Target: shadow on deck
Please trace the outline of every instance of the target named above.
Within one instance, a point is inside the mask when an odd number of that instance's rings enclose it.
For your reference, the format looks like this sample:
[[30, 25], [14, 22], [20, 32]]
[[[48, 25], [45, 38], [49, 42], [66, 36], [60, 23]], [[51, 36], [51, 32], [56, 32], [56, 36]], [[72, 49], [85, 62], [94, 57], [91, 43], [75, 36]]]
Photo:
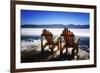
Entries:
[[[51, 52], [48, 51], [44, 51], [44, 54], [41, 55], [41, 52], [38, 51], [24, 52], [21, 53], [21, 63], [28, 63], [28, 62], [48, 62], [48, 61], [64, 61], [64, 60], [73, 60], [75, 58], [72, 55], [69, 55], [65, 53], [63, 55], [58, 55], [57, 57], [54, 57], [54, 58], [53, 57], [50, 57], [51, 54]], [[35, 54], [34, 53], [35, 52]], [[50, 58], [49, 57], [50, 57]]]

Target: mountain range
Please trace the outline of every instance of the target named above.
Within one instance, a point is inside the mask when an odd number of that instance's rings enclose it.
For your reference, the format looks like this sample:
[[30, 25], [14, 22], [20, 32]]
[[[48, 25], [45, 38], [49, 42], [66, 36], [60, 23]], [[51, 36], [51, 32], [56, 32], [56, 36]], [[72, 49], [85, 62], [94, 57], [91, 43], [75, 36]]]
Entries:
[[71, 24], [67, 25], [61, 24], [37, 24], [39, 25], [35, 24], [25, 24], [20, 26], [22, 27], [20, 28], [79, 28], [88, 29], [89, 28], [89, 24], [83, 25], [77, 25]]

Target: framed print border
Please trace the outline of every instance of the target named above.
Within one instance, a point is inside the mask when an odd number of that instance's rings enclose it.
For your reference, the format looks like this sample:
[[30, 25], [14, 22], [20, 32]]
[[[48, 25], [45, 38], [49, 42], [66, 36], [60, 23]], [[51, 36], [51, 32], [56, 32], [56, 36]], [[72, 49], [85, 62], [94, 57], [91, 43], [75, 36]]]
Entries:
[[[11, 15], [10, 13], [11, 17], [11, 31], [10, 29], [11, 33], [11, 39], [10, 37], [11, 41], [11, 62], [10, 60], [11, 64], [11, 68], [10, 66], [11, 70], [12, 73], [15, 72], [20, 72], [35, 71], [50, 70], [66, 69], [81, 68], [97, 67], [96, 66], [96, 6], [90, 5], [84, 5], [72, 4], [68, 4], [56, 3], [52, 3], [40, 2], [26, 1], [11, 1]], [[94, 56], [93, 60], [94, 58], [94, 63], [92, 64], [81, 65], [69, 66], [61, 66], [55, 67], [57, 66], [53, 67], [45, 67], [41, 68], [43, 67], [39, 68], [32, 68], [18, 69], [16, 67], [16, 5], [35, 5], [39, 6], [37, 5], [41, 6], [45, 6], [60, 7], [65, 7], [78, 8], [93, 9], [94, 11], [94, 18], [93, 16], [94, 20], [94, 24], [93, 22], [94, 26], [94, 37], [93, 35], [94, 39], [94, 49], [93, 54], [94, 52]]]

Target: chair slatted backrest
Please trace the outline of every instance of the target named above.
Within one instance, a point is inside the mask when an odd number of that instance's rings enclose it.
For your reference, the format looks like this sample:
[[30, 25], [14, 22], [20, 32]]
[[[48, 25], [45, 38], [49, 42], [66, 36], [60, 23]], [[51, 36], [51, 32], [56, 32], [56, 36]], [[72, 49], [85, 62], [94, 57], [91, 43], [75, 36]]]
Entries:
[[48, 44], [52, 44], [53, 40], [53, 38], [52, 33], [45, 29], [43, 31], [43, 35], [45, 38]]
[[71, 31], [66, 28], [65, 28], [62, 33], [61, 35], [64, 37], [64, 40], [67, 47], [72, 47], [74, 42], [74, 35]]

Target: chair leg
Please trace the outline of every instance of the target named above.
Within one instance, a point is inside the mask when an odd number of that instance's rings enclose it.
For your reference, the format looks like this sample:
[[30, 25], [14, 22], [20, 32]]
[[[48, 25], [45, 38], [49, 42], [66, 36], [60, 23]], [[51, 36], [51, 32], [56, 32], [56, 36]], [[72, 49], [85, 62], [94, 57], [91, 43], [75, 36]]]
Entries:
[[73, 48], [72, 53], [72, 58], [75, 59], [75, 48]]
[[45, 53], [44, 52], [44, 48], [42, 46], [41, 50], [41, 54]]
[[43, 41], [43, 36], [41, 34], [41, 56], [44, 52]]
[[72, 57], [75, 59], [79, 58], [77, 57], [78, 51], [78, 46], [75, 46], [72, 51]]
[[51, 53], [52, 55], [54, 51], [52, 47], [51, 49]]
[[75, 54], [76, 58], [75, 58], [77, 61], [78, 57], [78, 46], [76, 46], [76, 53]]
[[76, 45], [74, 46], [75, 50], [75, 55], [79, 54], [78, 53], [78, 45]]
[[76, 54], [78, 54], [78, 46], [76, 46]]
[[61, 47], [60, 49], [60, 55], [64, 54], [63, 53], [63, 51]]
[[68, 48], [66, 46], [66, 53], [68, 53]]

